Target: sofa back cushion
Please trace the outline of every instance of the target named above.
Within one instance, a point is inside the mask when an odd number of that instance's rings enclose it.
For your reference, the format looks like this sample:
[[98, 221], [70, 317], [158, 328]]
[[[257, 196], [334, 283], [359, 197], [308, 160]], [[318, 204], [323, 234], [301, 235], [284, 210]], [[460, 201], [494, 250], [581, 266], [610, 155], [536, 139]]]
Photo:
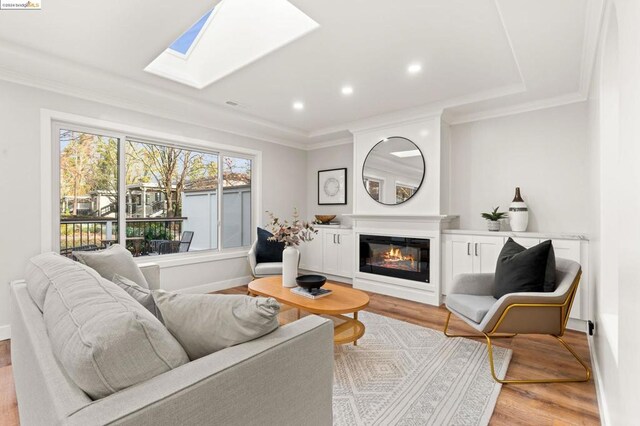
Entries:
[[46, 294], [51, 281], [65, 277], [72, 279], [80, 279], [89, 275], [96, 279], [100, 275], [95, 271], [70, 259], [53, 252], [39, 254], [28, 261], [25, 276], [28, 291], [31, 297], [42, 312]]
[[143, 288], [149, 288], [147, 281], [137, 264], [136, 264], [132, 255], [126, 248], [118, 244], [114, 244], [106, 249], [97, 251], [83, 251], [73, 252], [73, 256], [77, 258], [80, 262], [96, 270], [101, 276], [110, 281], [112, 281], [115, 274], [117, 274], [131, 280]]
[[50, 280], [44, 303], [43, 316], [54, 354], [74, 383], [93, 399], [98, 399], [161, 374], [188, 362], [187, 354], [171, 334], [151, 313], [115, 284], [91, 272], [78, 264], [75, 269], [64, 274], [49, 274]]

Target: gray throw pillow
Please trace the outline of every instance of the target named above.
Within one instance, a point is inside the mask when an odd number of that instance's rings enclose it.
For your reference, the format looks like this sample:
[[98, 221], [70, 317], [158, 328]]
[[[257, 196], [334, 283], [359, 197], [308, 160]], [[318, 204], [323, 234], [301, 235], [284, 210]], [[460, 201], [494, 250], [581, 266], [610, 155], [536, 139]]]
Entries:
[[98, 251], [74, 251], [73, 256], [77, 258], [80, 262], [96, 270], [101, 276], [111, 281], [116, 273], [117, 274], [133, 281], [140, 286], [146, 288], [150, 288], [139, 267], [135, 262], [131, 253], [124, 247], [118, 244], [115, 244], [104, 250]]
[[280, 304], [273, 298], [252, 297], [240, 295], [182, 294], [153, 290], [152, 293], [164, 319], [164, 324], [174, 337], [179, 341], [191, 360], [200, 358], [222, 349], [258, 338], [273, 331], [279, 327], [277, 316], [280, 310]]
[[48, 287], [43, 310], [43, 317], [53, 352], [58, 360], [74, 383], [93, 399], [98, 399], [147, 380], [189, 362], [188, 356], [178, 342], [160, 322], [122, 289], [115, 284], [98, 275], [93, 275], [79, 265], [75, 273], [54, 277]]
[[117, 274], [115, 274], [112, 281], [125, 291], [163, 323], [163, 320], [159, 310], [151, 293], [151, 290], [142, 287], [127, 278]]

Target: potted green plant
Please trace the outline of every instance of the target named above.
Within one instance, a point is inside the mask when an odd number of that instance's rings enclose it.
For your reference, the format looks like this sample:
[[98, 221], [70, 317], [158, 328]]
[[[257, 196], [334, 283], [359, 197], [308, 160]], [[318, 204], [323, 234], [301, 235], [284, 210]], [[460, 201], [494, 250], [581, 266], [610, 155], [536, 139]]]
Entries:
[[499, 206], [498, 206], [493, 209], [493, 211], [489, 213], [482, 213], [481, 216], [487, 220], [488, 226], [489, 231], [500, 231], [500, 220], [507, 218], [507, 212], [498, 212]]

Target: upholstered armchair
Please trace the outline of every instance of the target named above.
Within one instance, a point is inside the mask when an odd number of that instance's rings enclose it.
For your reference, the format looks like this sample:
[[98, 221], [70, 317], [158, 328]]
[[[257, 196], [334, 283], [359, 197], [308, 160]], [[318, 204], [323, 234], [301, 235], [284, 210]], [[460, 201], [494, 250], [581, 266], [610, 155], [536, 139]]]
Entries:
[[[581, 277], [581, 266], [576, 262], [564, 259], [556, 259], [556, 290], [552, 292], [527, 292], [506, 294], [499, 299], [493, 298], [494, 274], [490, 273], [458, 275], [455, 279], [451, 290], [446, 299], [446, 306], [449, 311], [443, 333], [449, 337], [485, 337], [487, 341], [490, 367], [493, 378], [499, 383], [547, 383], [588, 381], [591, 373], [587, 365], [562, 338]], [[585, 370], [584, 377], [568, 378], [541, 378], [518, 380], [502, 380], [496, 376], [493, 360], [492, 339], [502, 337], [512, 337], [518, 334], [547, 334], [556, 338], [575, 358]], [[452, 312], [480, 334], [470, 335], [455, 335], [447, 333]]]
[[255, 240], [248, 253], [248, 259], [252, 275], [254, 279], [269, 276], [282, 274], [282, 262], [267, 262], [259, 263], [257, 262], [256, 253], [257, 240]]

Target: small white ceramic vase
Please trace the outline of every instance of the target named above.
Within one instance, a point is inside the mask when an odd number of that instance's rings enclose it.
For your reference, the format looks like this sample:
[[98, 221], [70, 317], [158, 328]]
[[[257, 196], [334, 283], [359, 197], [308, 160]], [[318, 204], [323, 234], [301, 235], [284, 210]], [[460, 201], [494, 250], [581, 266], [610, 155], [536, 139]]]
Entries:
[[529, 217], [528, 208], [521, 196], [519, 187], [517, 187], [514, 199], [509, 208], [509, 219], [511, 230], [515, 232], [522, 232], [526, 231], [528, 224]]
[[282, 282], [283, 287], [297, 287], [296, 279], [298, 275], [297, 271], [298, 267], [298, 262], [300, 253], [297, 248], [291, 246], [287, 246], [283, 252], [283, 259]]

